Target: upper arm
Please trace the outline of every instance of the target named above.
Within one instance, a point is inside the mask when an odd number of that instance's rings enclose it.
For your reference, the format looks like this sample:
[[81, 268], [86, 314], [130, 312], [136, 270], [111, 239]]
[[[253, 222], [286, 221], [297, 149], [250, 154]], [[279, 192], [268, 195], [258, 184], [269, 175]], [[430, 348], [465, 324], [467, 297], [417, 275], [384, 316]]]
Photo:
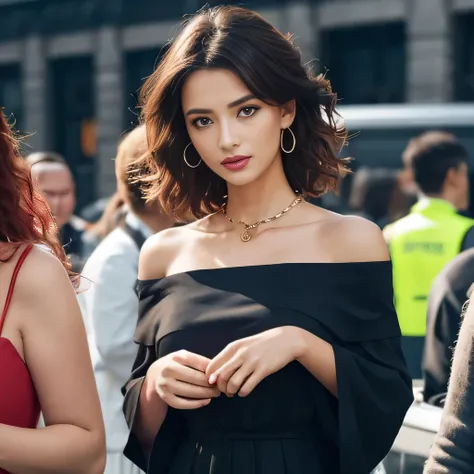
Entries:
[[338, 261], [349, 262], [382, 261], [390, 260], [388, 248], [381, 229], [374, 223], [363, 218], [354, 216], [345, 216], [338, 219], [332, 227], [329, 238], [332, 246], [335, 247], [333, 252], [337, 257]]
[[177, 255], [177, 246], [178, 236], [181, 230], [180, 228], [171, 228], [162, 231], [154, 235], [147, 239], [140, 252], [138, 278], [141, 280], [157, 279], [167, 276], [167, 272], [169, 265]]
[[63, 424], [70, 424], [89, 430], [103, 431], [101, 412], [93, 374], [83, 322], [76, 296], [68, 275], [56, 257], [38, 249], [34, 249], [25, 263], [19, 278], [17, 288], [16, 308], [20, 317], [25, 357], [42, 409], [46, 425]]

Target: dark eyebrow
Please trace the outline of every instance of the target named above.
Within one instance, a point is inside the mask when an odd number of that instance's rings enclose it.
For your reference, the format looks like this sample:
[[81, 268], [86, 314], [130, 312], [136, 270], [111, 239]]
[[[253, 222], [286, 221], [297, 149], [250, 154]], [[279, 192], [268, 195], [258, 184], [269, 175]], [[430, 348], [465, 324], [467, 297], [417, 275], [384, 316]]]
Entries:
[[227, 107], [230, 109], [242, 104], [248, 101], [256, 98], [253, 94], [249, 94], [245, 96], [230, 103]]
[[[231, 109], [248, 101], [249, 100], [255, 99], [257, 98], [253, 94], [249, 94], [236, 100], [232, 102], [227, 105], [227, 108]], [[213, 112], [212, 109], [206, 109], [196, 108], [195, 109], [191, 109], [186, 113], [186, 117], [187, 116], [195, 114], [209, 114]]]
[[212, 109], [200, 109], [196, 108], [195, 109], [191, 109], [186, 113], [186, 117], [187, 116], [195, 114], [208, 114], [212, 113]]

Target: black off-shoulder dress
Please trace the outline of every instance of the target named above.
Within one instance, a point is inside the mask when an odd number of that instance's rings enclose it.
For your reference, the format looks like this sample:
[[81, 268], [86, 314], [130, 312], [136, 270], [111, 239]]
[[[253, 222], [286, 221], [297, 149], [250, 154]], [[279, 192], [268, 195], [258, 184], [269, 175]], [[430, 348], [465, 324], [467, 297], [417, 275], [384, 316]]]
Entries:
[[294, 263], [196, 270], [177, 274], [161, 279], [138, 282], [140, 313], [136, 334], [139, 350], [131, 379], [124, 388], [124, 410], [129, 426], [133, 425], [142, 384], [148, 368], [158, 358], [182, 349], [212, 358], [233, 341], [276, 327], [291, 325], [302, 328], [328, 341], [334, 347], [338, 388], [338, 400], [296, 360], [262, 381], [247, 398], [220, 396], [202, 409], [182, 411], [169, 408], [167, 416], [157, 435], [149, 458], [145, 458], [133, 430], [125, 450], [125, 455], [146, 472], [153, 474], [369, 474], [390, 449], [412, 400], [412, 385], [400, 347], [400, 332], [393, 302], [391, 262], [364, 262], [359, 263]]

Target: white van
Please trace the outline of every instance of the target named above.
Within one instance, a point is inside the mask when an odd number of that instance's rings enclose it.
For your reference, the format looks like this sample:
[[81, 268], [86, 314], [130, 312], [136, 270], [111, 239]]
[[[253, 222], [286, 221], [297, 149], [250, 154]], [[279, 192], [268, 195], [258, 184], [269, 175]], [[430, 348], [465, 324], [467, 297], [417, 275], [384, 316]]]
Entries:
[[344, 120], [350, 134], [355, 136], [349, 141], [349, 146], [344, 149], [343, 155], [353, 157], [358, 165], [391, 168], [401, 168], [401, 155], [409, 140], [413, 137], [425, 131], [434, 129], [447, 131], [453, 133], [468, 149], [470, 156], [474, 158], [474, 103], [418, 104], [410, 104], [388, 104], [339, 106], [337, 110]]

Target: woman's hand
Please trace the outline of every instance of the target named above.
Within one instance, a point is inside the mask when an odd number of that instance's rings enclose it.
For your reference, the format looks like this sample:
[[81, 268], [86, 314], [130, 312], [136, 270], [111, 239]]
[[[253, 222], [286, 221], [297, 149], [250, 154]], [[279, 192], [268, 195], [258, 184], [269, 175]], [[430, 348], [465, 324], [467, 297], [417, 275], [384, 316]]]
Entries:
[[302, 348], [302, 340], [299, 328], [289, 326], [272, 329], [256, 335], [236, 341], [230, 344], [213, 359], [207, 367], [206, 372], [210, 386], [216, 384], [219, 391], [233, 397], [236, 393], [243, 397], [249, 395], [261, 381], [269, 375], [278, 371], [297, 358]]
[[208, 404], [212, 398], [218, 397], [220, 393], [216, 387], [212, 387], [209, 383], [205, 371], [210, 362], [208, 358], [183, 350], [168, 355], [159, 359], [151, 365], [148, 371], [147, 377], [151, 376], [153, 381], [151, 385], [161, 399], [169, 406], [178, 409], [194, 409], [202, 407]]

